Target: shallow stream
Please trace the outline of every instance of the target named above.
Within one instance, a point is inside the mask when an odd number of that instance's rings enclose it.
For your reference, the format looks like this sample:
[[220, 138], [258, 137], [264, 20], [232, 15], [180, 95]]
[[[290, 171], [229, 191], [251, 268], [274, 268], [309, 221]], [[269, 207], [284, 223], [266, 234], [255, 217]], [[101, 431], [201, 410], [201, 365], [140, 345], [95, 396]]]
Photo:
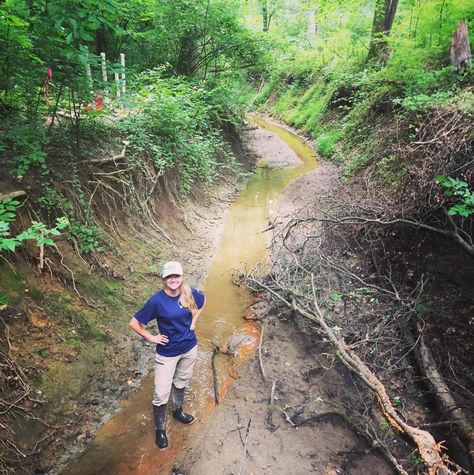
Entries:
[[[232, 272], [248, 269], [265, 260], [267, 253], [268, 233], [261, 232], [269, 226], [269, 220], [283, 190], [292, 181], [318, 166], [314, 150], [303, 140], [285, 129], [254, 116], [251, 120], [256, 126], [274, 133], [291, 147], [302, 162], [299, 166], [280, 168], [258, 167], [245, 188], [229, 209], [222, 238], [209, 270], [204, 286], [207, 303], [198, 323], [199, 356], [193, 379], [192, 387], [187, 395], [186, 407], [201, 420], [209, 415], [215, 405], [214, 381], [212, 367], [212, 354], [216, 347], [223, 349], [231, 336], [240, 335], [249, 343], [240, 346], [235, 359], [221, 354], [215, 360], [219, 396], [223, 398], [234, 378], [238, 363], [251, 354], [258, 339], [258, 328], [251, 323], [243, 323], [242, 317], [253, 301], [252, 295], [244, 288], [235, 286], [232, 282]], [[170, 473], [177, 453], [186, 449], [186, 442], [200, 426], [199, 422], [187, 428], [171, 421], [168, 431], [170, 449], [159, 452], [155, 446], [151, 408], [153, 379], [151, 374], [144, 379], [140, 388], [129, 398], [122, 402], [120, 411], [104, 424], [85, 452], [67, 466], [63, 473], [69, 475], [97, 474], [106, 475], [139, 474], [146, 475]]]

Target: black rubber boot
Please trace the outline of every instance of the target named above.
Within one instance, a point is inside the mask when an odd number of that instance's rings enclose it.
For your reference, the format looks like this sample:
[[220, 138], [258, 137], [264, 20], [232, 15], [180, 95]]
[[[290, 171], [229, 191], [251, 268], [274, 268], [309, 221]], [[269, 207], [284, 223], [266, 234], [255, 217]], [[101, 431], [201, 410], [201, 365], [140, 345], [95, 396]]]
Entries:
[[166, 434], [166, 425], [167, 403], [159, 406], [153, 405], [153, 410], [155, 425], [155, 440], [156, 444], [160, 450], [168, 448], [168, 440]]
[[182, 389], [177, 388], [173, 385], [172, 397], [173, 409], [173, 417], [181, 422], [185, 424], [192, 424], [195, 420], [194, 416], [191, 415], [184, 412], [182, 407], [183, 405], [185, 388], [180, 388]]

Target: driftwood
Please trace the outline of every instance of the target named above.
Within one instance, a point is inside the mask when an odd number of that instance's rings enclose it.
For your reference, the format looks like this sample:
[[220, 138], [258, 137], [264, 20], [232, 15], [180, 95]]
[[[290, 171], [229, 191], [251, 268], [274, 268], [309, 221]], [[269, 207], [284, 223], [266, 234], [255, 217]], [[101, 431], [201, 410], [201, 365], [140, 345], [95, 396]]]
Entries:
[[455, 425], [462, 441], [465, 445], [468, 455], [471, 468], [474, 468], [474, 432], [462, 410], [456, 403], [453, 398], [449, 389], [437, 367], [436, 363], [430, 350], [426, 343], [421, 329], [418, 327], [418, 331], [421, 335], [417, 354], [419, 363], [422, 370], [433, 390], [437, 401], [442, 412], [449, 414], [452, 420], [450, 422]]
[[467, 23], [464, 21], [460, 21], [458, 25], [456, 30], [453, 34], [451, 40], [451, 52], [450, 56], [451, 64], [459, 69], [463, 69], [467, 67], [471, 64], [471, 53], [468, 34]]
[[446, 457], [441, 455], [442, 444], [438, 444], [430, 433], [408, 424], [399, 414], [394, 407], [384, 386], [378, 378], [344, 341], [337, 329], [329, 326], [319, 305], [314, 286], [314, 276], [310, 273], [313, 286], [313, 304], [316, 311], [310, 311], [300, 306], [294, 297], [291, 301], [281, 294], [287, 295], [292, 292], [285, 288], [273, 289], [251, 276], [245, 276], [245, 280], [269, 292], [286, 305], [304, 317], [317, 324], [320, 330], [336, 349], [336, 354], [340, 361], [360, 379], [373, 393], [379, 405], [381, 411], [387, 420], [394, 429], [416, 445], [422, 461], [429, 475], [450, 475], [454, 473], [449, 468], [450, 461]]

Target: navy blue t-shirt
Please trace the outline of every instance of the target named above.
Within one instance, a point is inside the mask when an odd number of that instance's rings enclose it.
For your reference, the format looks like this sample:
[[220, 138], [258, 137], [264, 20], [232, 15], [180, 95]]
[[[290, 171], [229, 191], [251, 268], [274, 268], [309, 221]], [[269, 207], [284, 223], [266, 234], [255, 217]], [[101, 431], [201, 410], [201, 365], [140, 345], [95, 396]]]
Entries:
[[[164, 345], [156, 344], [156, 352], [163, 356], [176, 356], [191, 350], [197, 343], [195, 332], [190, 327], [192, 320], [192, 315], [189, 309], [182, 307], [179, 303], [179, 296], [171, 297], [162, 290], [151, 297], [142, 309], [135, 314], [135, 318], [144, 325], [147, 325], [151, 320], [156, 319], [159, 332], [169, 338], [169, 342]], [[198, 309], [203, 307], [205, 300], [204, 294], [193, 288], [191, 288]]]

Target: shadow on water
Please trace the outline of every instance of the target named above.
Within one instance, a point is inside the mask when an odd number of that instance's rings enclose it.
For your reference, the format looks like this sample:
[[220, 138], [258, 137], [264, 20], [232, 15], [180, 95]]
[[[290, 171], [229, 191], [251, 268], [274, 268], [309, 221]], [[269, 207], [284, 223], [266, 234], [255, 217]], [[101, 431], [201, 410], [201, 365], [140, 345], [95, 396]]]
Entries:
[[[231, 335], [242, 334], [250, 336], [248, 345], [244, 345], [237, 356], [237, 363], [252, 354], [259, 336], [258, 327], [248, 323], [243, 324], [242, 316], [254, 299], [247, 289], [232, 284], [232, 272], [252, 267], [266, 258], [268, 241], [267, 233], [261, 233], [268, 225], [272, 211], [285, 187], [295, 179], [318, 166], [314, 150], [302, 139], [282, 128], [259, 118], [251, 117], [250, 121], [259, 127], [275, 133], [294, 150], [302, 162], [300, 166], [288, 168], [258, 168], [241, 194], [230, 207], [221, 241], [212, 263], [205, 283], [206, 307], [198, 323], [199, 354], [192, 385], [186, 396], [186, 406], [198, 417], [198, 422], [187, 428], [170, 420], [168, 428], [170, 448], [164, 451], [158, 451], [154, 443], [151, 404], [153, 378], [151, 374], [145, 378], [140, 388], [128, 399], [122, 401], [120, 411], [104, 424], [86, 451], [71, 463], [62, 473], [67, 475], [82, 474], [120, 475], [125, 474], [170, 474], [177, 453], [186, 449], [186, 442], [200, 426], [200, 421], [214, 408], [214, 390], [212, 366], [212, 353], [216, 346], [222, 348]], [[216, 359], [219, 393], [222, 398], [235, 378], [236, 359], [221, 355]]]

